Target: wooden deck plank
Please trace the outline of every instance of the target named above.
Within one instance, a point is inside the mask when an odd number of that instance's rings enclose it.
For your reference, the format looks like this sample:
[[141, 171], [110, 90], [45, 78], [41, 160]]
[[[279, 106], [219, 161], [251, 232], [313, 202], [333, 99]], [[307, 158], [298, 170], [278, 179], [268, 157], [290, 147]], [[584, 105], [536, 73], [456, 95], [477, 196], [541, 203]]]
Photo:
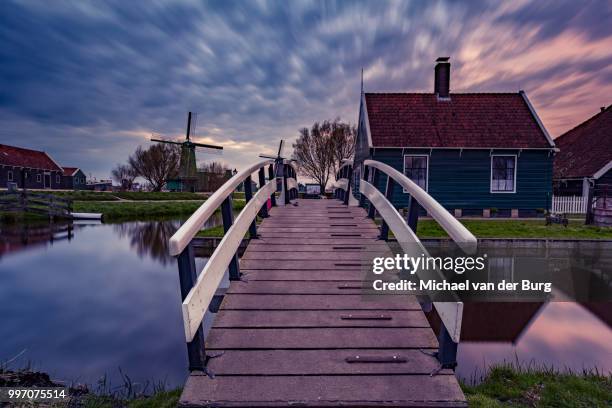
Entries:
[[454, 376], [440, 375], [431, 377], [427, 375], [388, 375], [336, 376], [222, 376], [211, 379], [205, 375], [191, 375], [185, 386], [179, 404], [183, 406], [250, 407], [305, 406], [310, 407], [364, 406], [405, 407], [460, 407], [467, 406], [465, 399]]
[[[213, 323], [213, 327], [228, 328], [271, 328], [294, 327], [418, 327], [426, 328], [430, 325], [421, 310], [409, 311], [371, 310], [367, 311], [359, 310], [335, 311], [326, 310], [308, 311], [299, 311], [299, 318], [285, 311], [273, 310], [260, 311], [230, 310], [223, 309], [219, 311]], [[375, 319], [382, 316], [385, 318], [377, 320]]]
[[206, 341], [206, 346], [208, 350], [221, 349], [322, 349], [357, 348], [434, 348], [438, 345], [437, 340], [430, 328], [363, 328], [346, 328], [296, 328], [274, 329], [232, 329], [218, 328], [211, 330]]
[[[334, 350], [227, 350], [220, 356], [211, 360], [207, 366], [216, 376], [237, 375], [352, 375], [375, 374], [413, 374], [428, 375], [438, 367], [438, 363], [435, 358], [418, 350], [410, 349], [338, 349]], [[346, 361], [357, 361], [356, 357], [364, 359], [381, 358], [380, 362], [360, 363]], [[452, 370], [443, 370], [439, 375], [446, 375], [453, 374]], [[394, 360], [398, 362], [385, 362]]]
[[283, 294], [262, 295], [240, 294], [227, 294], [224, 298], [221, 306], [227, 310], [237, 309], [248, 310], [326, 310], [330, 309], [339, 310], [369, 310], [376, 309], [399, 310], [420, 310], [420, 305], [413, 296], [377, 295], [321, 295], [303, 294], [299, 295]]

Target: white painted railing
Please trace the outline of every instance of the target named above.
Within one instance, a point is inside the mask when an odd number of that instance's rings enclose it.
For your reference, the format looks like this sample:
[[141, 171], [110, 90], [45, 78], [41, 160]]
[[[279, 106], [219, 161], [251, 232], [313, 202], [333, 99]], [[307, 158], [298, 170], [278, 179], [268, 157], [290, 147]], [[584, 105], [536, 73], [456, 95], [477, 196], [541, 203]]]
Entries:
[[206, 311], [227, 269], [251, 223], [268, 198], [276, 189], [276, 182], [274, 180], [269, 182], [255, 194], [240, 213], [211, 256], [199, 276], [194, 286], [182, 303], [186, 341], [191, 341], [198, 329]]
[[364, 164], [369, 167], [378, 169], [392, 178], [424, 208], [427, 212], [448, 234], [459, 247], [467, 253], [470, 254], [476, 250], [477, 244], [477, 240], [473, 234], [440, 204], [424, 190], [403, 174], [392, 167], [383, 163], [371, 160], [365, 160]]
[[[442, 227], [464, 251], [471, 254], [475, 252], [477, 245], [477, 239], [457, 220], [426, 192], [404, 175], [386, 164], [371, 160], [365, 160], [364, 165], [370, 167], [371, 171], [375, 169], [382, 171], [394, 180], [417, 201]], [[360, 193], [364, 195], [378, 212], [396, 238], [398, 243], [407, 254], [418, 257], [422, 255], [429, 256], [427, 251], [415, 233], [408, 225], [406, 221], [384, 194], [363, 178], [360, 182]], [[458, 301], [454, 302], [432, 302], [445, 328], [453, 342], [458, 343], [460, 338], [463, 307], [463, 302]], [[443, 278], [439, 271], [419, 271], [419, 276], [422, 280]]]
[[587, 197], [579, 196], [552, 196], [552, 213], [567, 213], [582, 214], [586, 213], [587, 209]]
[[231, 195], [236, 188], [248, 177], [257, 170], [269, 164], [273, 164], [273, 160], [263, 160], [252, 165], [236, 174], [225, 183], [202, 204], [194, 213], [179, 229], [170, 239], [169, 244], [169, 251], [172, 256], [177, 256], [182, 252], [193, 238], [200, 230], [204, 224], [220, 206], [227, 197]]
[[[267, 200], [275, 193], [277, 184], [275, 177], [266, 182], [265, 167], [274, 162], [271, 160], [263, 160], [248, 167], [235, 175], [225, 183], [206, 201], [194, 213], [169, 240], [169, 250], [171, 255], [178, 256], [179, 272], [183, 297], [182, 307], [185, 335], [190, 353], [190, 368], [198, 367], [202, 364], [201, 359], [197, 356], [198, 350], [203, 349], [203, 339], [195, 338], [200, 330], [202, 320], [226, 271], [230, 266], [230, 278], [233, 270], [239, 279], [239, 272], [235, 258], [239, 246], [247, 231], [251, 228], [251, 235], [256, 233], [255, 217], [260, 210], [262, 211]], [[209, 218], [221, 205], [226, 233], [196, 280], [194, 256], [190, 242]], [[245, 183], [245, 196], [247, 203], [236, 219], [232, 221], [231, 195], [241, 183]], [[251, 196], [251, 176], [255, 171], [259, 171], [260, 188], [255, 195]], [[268, 176], [274, 175], [271, 167]]]

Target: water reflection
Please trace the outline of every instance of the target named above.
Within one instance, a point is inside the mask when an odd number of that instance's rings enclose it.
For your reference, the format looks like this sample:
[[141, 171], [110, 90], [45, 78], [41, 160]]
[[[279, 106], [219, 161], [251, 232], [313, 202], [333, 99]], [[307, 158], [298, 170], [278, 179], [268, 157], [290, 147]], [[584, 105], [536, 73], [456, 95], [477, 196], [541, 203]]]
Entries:
[[46, 246], [55, 242], [63, 240], [71, 240], [74, 236], [74, 230], [79, 227], [70, 223], [32, 223], [4, 224], [0, 223], [0, 257], [13, 252], [19, 251], [38, 246]]
[[[588, 303], [562, 302], [540, 303], [531, 302], [511, 303], [474, 302], [464, 304], [461, 339], [459, 347], [457, 372], [458, 376], [467, 381], [478, 381], [490, 365], [506, 362], [551, 367], [562, 370], [570, 369], [576, 371], [595, 369], [605, 372], [612, 372], [612, 303]], [[434, 330], [438, 331], [440, 322], [438, 317], [433, 310], [427, 316]]]
[[173, 257], [169, 255], [168, 244], [171, 237], [177, 230], [181, 224], [177, 221], [163, 221], [159, 222], [138, 222], [119, 224], [112, 226], [121, 238], [126, 237], [130, 240], [130, 247], [135, 250], [140, 258], [147, 256], [158, 261], [163, 265], [167, 265], [169, 262], [174, 261]]

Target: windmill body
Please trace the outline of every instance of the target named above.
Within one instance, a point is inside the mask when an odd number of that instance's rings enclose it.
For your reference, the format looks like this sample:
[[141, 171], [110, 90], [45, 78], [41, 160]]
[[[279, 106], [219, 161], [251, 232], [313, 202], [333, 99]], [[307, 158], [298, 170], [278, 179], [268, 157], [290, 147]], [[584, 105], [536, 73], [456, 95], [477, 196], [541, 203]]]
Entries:
[[218, 150], [224, 149], [220, 146], [192, 142], [189, 137], [194, 133], [195, 121], [192, 123], [192, 112], [189, 112], [187, 121], [186, 140], [183, 142], [179, 142], [161, 139], [152, 138], [151, 141], [162, 143], [181, 145], [181, 150], [178, 175], [176, 179], [167, 180], [167, 188], [172, 191], [185, 191], [190, 192], [201, 191], [205, 183], [201, 182], [202, 177], [200, 177], [197, 167], [195, 147], [201, 147]]

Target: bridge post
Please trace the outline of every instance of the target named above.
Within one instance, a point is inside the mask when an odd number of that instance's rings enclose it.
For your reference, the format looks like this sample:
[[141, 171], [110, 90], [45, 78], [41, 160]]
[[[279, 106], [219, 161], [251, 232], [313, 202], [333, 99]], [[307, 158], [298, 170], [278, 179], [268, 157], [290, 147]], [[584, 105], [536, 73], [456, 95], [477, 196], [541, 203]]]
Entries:
[[[251, 200], [253, 196], [252, 187], [252, 179], [250, 175], [244, 180], [245, 200], [247, 204], [250, 200]], [[249, 230], [250, 238], [253, 239], [257, 239], [257, 233], [256, 220], [254, 219], [251, 224], [250, 223]]]
[[416, 235], [417, 230], [418, 218], [420, 209], [420, 205], [417, 200], [410, 196], [408, 213], [407, 218], [407, 224]]
[[[387, 176], [387, 180], [385, 192], [385, 198], [391, 202], [392, 197], [395, 183], [391, 176]], [[388, 225], [383, 218], [381, 227], [381, 231], [379, 239], [386, 241], [388, 240], [388, 235], [389, 229]]]
[[458, 344], [453, 341], [448, 332], [443, 322], [440, 326], [440, 332], [438, 336], [439, 345], [439, 349], [436, 356], [442, 368], [447, 368], [454, 369], [457, 364], [456, 358], [457, 354], [457, 350]]
[[[233, 210], [232, 206], [231, 193], [223, 202], [221, 206], [224, 231], [226, 233], [231, 227], [233, 223]], [[240, 273], [237, 254], [235, 254], [230, 262], [228, 267], [230, 280], [240, 280]]]
[[[363, 166], [363, 174], [362, 178], [363, 180], [367, 180], [368, 179], [369, 171], [369, 167], [364, 165]], [[365, 208], [365, 199], [366, 199], [364, 194], [360, 194], [359, 205], [360, 207]]]
[[[180, 286], [181, 296], [181, 300], [185, 299], [194, 285], [197, 279], [193, 246], [190, 242], [177, 258], [178, 263]], [[204, 370], [206, 354], [205, 347], [203, 329], [201, 323], [198, 328], [197, 332], [192, 341], [187, 343], [188, 362], [190, 371], [199, 370]]]
[[347, 172], [347, 189], [346, 189], [344, 197], [343, 202], [344, 205], [348, 205], [349, 200], [349, 196], [351, 193], [351, 188], [352, 170], [352, 166], [348, 165], [346, 170]]
[[[276, 180], [274, 172], [274, 168], [273, 164], [270, 164], [268, 168], [268, 177], [270, 181], [276, 182]], [[276, 197], [275, 195], [276, 191], [273, 191], [271, 195], [271, 204], [274, 208], [276, 205]]]
[[288, 193], [287, 181], [288, 165], [283, 162], [282, 164], [283, 174], [283, 189], [284, 203], [285, 205], [290, 204], [289, 191]]
[[[264, 167], [261, 167], [258, 172], [258, 175], [260, 188], [262, 188], [266, 185], [265, 172]], [[267, 206], [267, 202], [266, 204], [265, 202], [260, 211], [260, 215], [262, 218], [266, 218], [270, 215], [268, 215]]]
[[[372, 170], [372, 184], [376, 189], [378, 183], [379, 177], [379, 173], [378, 169], [374, 168]], [[374, 219], [375, 217], [375, 208], [372, 204], [371, 202], [369, 203], [368, 216], [369, 218]]]

